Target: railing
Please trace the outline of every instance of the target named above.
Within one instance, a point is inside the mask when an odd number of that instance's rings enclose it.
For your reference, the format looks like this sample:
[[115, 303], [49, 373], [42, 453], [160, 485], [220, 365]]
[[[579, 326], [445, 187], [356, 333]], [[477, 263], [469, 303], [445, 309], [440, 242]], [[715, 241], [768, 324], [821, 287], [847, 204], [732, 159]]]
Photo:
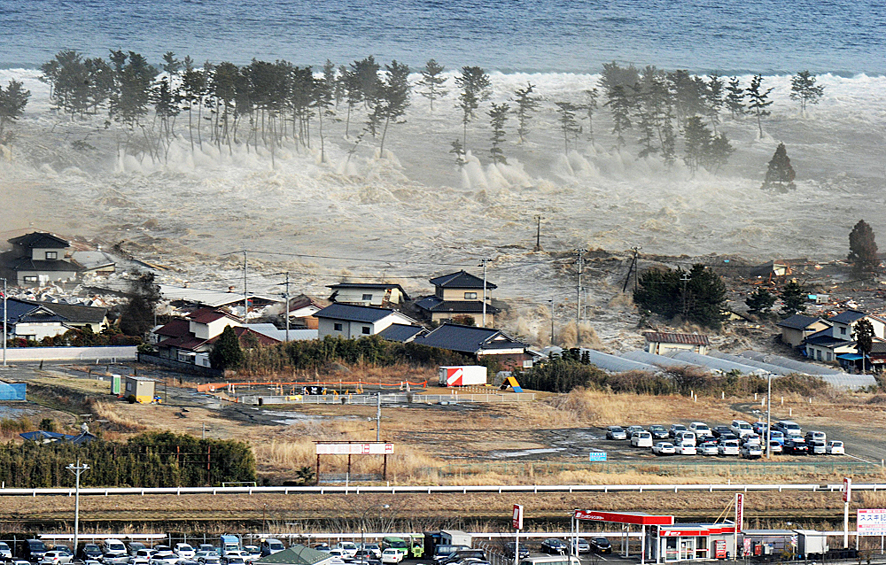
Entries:
[[[529, 402], [535, 400], [535, 393], [507, 393], [460, 394], [442, 395], [405, 393], [401, 394], [385, 394], [380, 396], [380, 403], [385, 404], [401, 404], [405, 403], [422, 404], [494, 403], [499, 402]], [[239, 397], [238, 402], [249, 405], [309, 404], [363, 404], [374, 405], [379, 402], [379, 396], [375, 395], [271, 395], [267, 396], [247, 395]]]
[[[804, 484], [658, 484], [636, 485], [509, 485], [420, 486], [414, 485], [390, 486], [328, 486], [286, 487], [279, 486], [263, 487], [228, 487], [80, 488], [80, 496], [144, 495], [237, 494], [358, 494], [372, 493], [376, 494], [491, 493], [552, 493], [559, 492], [578, 493], [582, 492], [595, 493], [659, 491], [679, 492], [684, 491], [723, 491], [728, 492], [747, 491], [777, 491], [840, 492], [843, 483], [829, 484], [808, 483]], [[75, 488], [40, 488], [34, 489], [12, 488], [1, 488], [0, 496], [74, 496]], [[853, 483], [852, 488], [857, 491], [886, 491], [886, 483]]]

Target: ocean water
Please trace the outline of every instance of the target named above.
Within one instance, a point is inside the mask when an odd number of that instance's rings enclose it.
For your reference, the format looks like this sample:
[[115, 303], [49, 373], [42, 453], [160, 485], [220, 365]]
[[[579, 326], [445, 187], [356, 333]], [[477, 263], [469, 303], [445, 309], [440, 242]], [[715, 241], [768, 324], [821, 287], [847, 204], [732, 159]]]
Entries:
[[74, 48], [92, 56], [107, 56], [108, 48], [138, 51], [157, 64], [166, 50], [199, 61], [246, 63], [253, 58], [319, 65], [328, 58], [339, 65], [372, 54], [382, 61], [396, 59], [416, 67], [432, 57], [450, 68], [474, 64], [493, 71], [596, 73], [607, 60], [729, 74], [759, 72], [765, 75], [791, 73], [802, 69], [845, 76], [886, 74], [886, 4], [880, 0], [793, 0], [503, 0], [142, 0], [133, 3], [114, 0], [1, 0], [0, 11], [0, 68], [36, 68], [63, 48]]

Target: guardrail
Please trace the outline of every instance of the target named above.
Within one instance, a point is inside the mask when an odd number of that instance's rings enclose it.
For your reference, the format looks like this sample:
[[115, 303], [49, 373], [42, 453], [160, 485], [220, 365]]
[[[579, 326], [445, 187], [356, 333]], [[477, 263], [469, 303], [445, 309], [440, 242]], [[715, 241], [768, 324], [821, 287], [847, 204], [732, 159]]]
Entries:
[[[513, 402], [529, 402], [535, 400], [535, 393], [464, 393], [447, 395], [417, 394], [406, 393], [400, 394], [387, 394], [381, 395], [380, 400], [381, 404], [441, 404]], [[379, 395], [325, 395], [248, 395], [240, 396], [238, 400], [242, 404], [253, 405], [300, 404], [362, 404], [375, 405], [379, 402]]]
[[[627, 485], [512, 485], [418, 486], [414, 485], [392, 486], [325, 486], [289, 487], [276, 486], [264, 487], [224, 487], [80, 488], [80, 496], [157, 495], [186, 495], [209, 494], [214, 495], [237, 494], [358, 494], [372, 493], [376, 494], [493, 493], [597, 493], [638, 492], [723, 491], [727, 492], [774, 491], [840, 492], [843, 484], [728, 484], [669, 484]], [[75, 488], [39, 488], [35, 489], [1, 488], [0, 496], [74, 496]], [[886, 491], [886, 483], [853, 483], [852, 488], [857, 491]]]

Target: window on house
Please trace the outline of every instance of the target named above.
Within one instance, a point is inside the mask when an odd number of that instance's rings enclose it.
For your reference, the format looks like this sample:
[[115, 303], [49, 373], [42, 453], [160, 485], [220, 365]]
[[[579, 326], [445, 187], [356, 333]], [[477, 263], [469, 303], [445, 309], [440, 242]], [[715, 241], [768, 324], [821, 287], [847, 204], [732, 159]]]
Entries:
[[364, 326], [363, 328], [362, 326], [362, 334], [365, 335], [370, 335], [371, 331], [371, 328], [369, 327]]
[[478, 293], [476, 292], [465, 292], [464, 294], [464, 298], [470, 300], [474, 300], [478, 298]]
[[362, 300], [365, 301], [371, 301], [372, 299], [372, 294], [363, 294], [362, 296]]
[[46, 260], [56, 260], [58, 257], [58, 253], [54, 251], [46, 251], [45, 256]]
[[334, 323], [334, 330], [337, 331], [343, 331], [343, 324], [341, 323]]
[[826, 361], [830, 361], [832, 360], [832, 356], [831, 352], [827, 352], [826, 355]]
[[38, 277], [36, 276], [25, 276], [23, 280], [24, 280], [25, 283], [34, 283], [38, 282]]
[[846, 329], [845, 327], [841, 327], [840, 330], [841, 335], [846, 335]]
[[821, 350], [816, 350], [816, 356], [817, 360], [821, 361], [822, 359]]

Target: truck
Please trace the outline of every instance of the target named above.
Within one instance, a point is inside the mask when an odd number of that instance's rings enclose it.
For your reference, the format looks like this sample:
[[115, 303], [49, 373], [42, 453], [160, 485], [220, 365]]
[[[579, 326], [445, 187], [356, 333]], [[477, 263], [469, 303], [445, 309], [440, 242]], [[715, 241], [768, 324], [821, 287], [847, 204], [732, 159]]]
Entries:
[[460, 386], [485, 385], [487, 381], [487, 369], [483, 366], [440, 366], [438, 371], [439, 381], [439, 386], [448, 387]]
[[441, 530], [440, 535], [441, 540], [440, 545], [460, 545], [468, 547], [472, 547], [472, 538], [471, 534], [458, 530]]
[[241, 539], [239, 535], [226, 534], [220, 535], [220, 545], [221, 555], [223, 556], [230, 552], [241, 550]]

